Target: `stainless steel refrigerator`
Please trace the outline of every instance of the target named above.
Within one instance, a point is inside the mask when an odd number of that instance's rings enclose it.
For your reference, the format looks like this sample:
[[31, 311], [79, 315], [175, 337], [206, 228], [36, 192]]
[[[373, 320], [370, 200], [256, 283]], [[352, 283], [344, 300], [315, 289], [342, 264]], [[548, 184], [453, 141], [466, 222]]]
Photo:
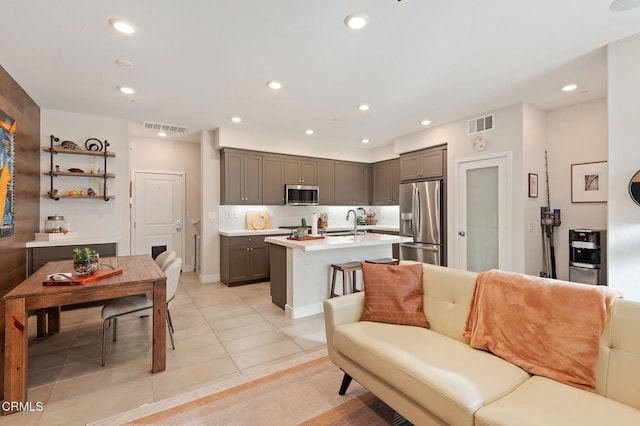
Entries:
[[439, 265], [446, 265], [444, 253], [443, 220], [443, 182], [439, 180], [426, 181], [400, 184], [400, 235], [413, 237], [413, 243], [404, 243], [400, 245], [400, 260], [412, 260]]

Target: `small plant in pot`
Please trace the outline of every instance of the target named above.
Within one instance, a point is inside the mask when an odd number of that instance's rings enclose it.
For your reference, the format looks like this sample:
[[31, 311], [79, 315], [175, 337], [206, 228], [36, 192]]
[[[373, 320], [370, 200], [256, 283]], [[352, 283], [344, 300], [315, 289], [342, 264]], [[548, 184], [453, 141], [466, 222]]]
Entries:
[[296, 236], [299, 240], [300, 239], [304, 238], [307, 234], [308, 233], [308, 229], [305, 218], [301, 218], [301, 226], [297, 228], [296, 229]]
[[75, 248], [73, 251], [73, 265], [75, 273], [79, 276], [85, 276], [90, 275], [96, 272], [99, 268], [99, 253], [93, 249], [85, 247], [86, 248]]

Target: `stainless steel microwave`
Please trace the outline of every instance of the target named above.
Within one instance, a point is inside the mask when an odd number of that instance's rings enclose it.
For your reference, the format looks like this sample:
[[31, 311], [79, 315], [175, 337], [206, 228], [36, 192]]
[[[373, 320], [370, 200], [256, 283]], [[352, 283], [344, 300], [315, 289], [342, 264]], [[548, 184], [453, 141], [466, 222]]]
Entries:
[[319, 186], [307, 185], [287, 184], [285, 187], [285, 205], [319, 205]]

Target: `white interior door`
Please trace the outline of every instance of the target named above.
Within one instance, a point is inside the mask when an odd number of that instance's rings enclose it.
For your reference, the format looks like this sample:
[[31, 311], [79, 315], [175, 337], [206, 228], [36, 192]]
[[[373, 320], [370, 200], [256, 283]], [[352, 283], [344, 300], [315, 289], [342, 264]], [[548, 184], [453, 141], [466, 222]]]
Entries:
[[462, 269], [478, 272], [494, 269], [511, 270], [511, 258], [510, 237], [511, 233], [510, 214], [510, 190], [511, 186], [510, 167], [510, 154], [503, 154], [498, 156], [458, 161], [457, 198], [458, 213], [456, 219], [456, 238], [457, 266]]
[[183, 172], [161, 172], [139, 171], [134, 170], [133, 174], [132, 217], [133, 221], [131, 229], [133, 230], [132, 247], [132, 254], [150, 254], [162, 247], [166, 247], [166, 250], [174, 250], [178, 257], [183, 257], [184, 245], [185, 178]]

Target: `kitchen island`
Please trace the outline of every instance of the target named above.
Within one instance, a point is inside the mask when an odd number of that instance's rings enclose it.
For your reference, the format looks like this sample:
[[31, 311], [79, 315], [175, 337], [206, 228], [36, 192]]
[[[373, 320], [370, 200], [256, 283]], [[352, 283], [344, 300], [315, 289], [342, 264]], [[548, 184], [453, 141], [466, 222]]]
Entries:
[[323, 301], [329, 297], [331, 273], [331, 264], [382, 258], [392, 256], [392, 244], [410, 242], [410, 237], [371, 233], [366, 233], [355, 236], [351, 235], [327, 236], [321, 239], [298, 241], [282, 236], [266, 237], [265, 242], [270, 243], [271, 292], [273, 302], [284, 309], [287, 318], [299, 318], [323, 312]]

